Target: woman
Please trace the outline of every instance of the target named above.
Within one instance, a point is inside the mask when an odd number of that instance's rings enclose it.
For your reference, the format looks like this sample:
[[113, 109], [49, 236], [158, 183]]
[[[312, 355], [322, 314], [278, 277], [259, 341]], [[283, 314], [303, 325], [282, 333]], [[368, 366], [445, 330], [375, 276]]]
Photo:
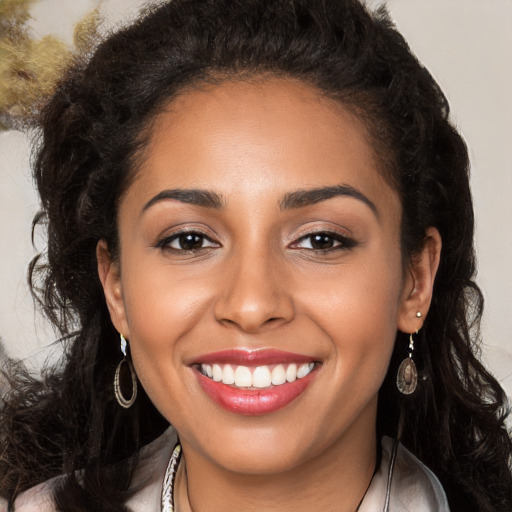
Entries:
[[49, 237], [47, 262], [34, 261], [31, 281], [45, 310], [66, 339], [66, 360], [40, 383], [19, 375], [2, 407], [1, 488], [10, 508], [16, 510], [307, 510], [352, 511], [399, 510], [506, 511], [512, 506], [511, 441], [504, 424], [506, 402], [502, 389], [472, 353], [483, 301], [474, 281], [473, 224], [466, 146], [449, 122], [447, 101], [427, 71], [418, 63], [383, 11], [371, 15], [358, 1], [173, 0], [101, 43], [90, 60], [80, 59], [69, 72], [41, 116], [42, 138], [35, 168], [37, 182]]

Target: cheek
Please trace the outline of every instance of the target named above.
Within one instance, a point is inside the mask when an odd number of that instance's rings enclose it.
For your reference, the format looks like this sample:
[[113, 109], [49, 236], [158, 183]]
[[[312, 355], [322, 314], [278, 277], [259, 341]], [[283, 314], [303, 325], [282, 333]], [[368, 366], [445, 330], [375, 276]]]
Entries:
[[185, 332], [193, 327], [204, 313], [204, 309], [208, 301], [209, 293], [208, 284], [203, 275], [195, 275], [191, 272], [176, 272], [161, 264], [154, 264], [150, 259], [142, 265], [131, 265], [127, 262], [130, 270], [127, 274], [127, 278], [123, 280], [123, 291], [128, 322], [130, 326], [131, 336], [137, 338], [137, 342], [146, 344], [148, 350], [152, 349], [159, 350], [161, 344], [166, 347]]
[[376, 392], [385, 377], [393, 349], [397, 331], [397, 319], [400, 303], [402, 276], [400, 253], [396, 252], [387, 258], [372, 258], [350, 267], [346, 272], [342, 271], [337, 275], [323, 281], [321, 286], [317, 286], [315, 293], [313, 287], [309, 287], [309, 295], [302, 302], [308, 305], [307, 315], [326, 333], [333, 346], [332, 358], [326, 364], [331, 365], [336, 379], [342, 381], [351, 381], [352, 385], [347, 387], [338, 386], [344, 392]]
[[123, 293], [127, 320], [129, 327], [129, 338], [133, 360], [138, 377], [148, 394], [157, 405], [173, 397], [167, 396], [163, 401], [162, 391], [176, 389], [180, 376], [179, 372], [182, 367], [182, 360], [189, 333], [193, 331], [198, 332], [211, 299], [211, 293], [204, 279], [189, 273], [186, 278], [182, 278], [175, 272], [171, 274], [169, 269], [164, 266], [152, 264], [150, 260], [142, 265], [140, 259], [134, 262], [126, 259], [126, 270], [123, 280]]

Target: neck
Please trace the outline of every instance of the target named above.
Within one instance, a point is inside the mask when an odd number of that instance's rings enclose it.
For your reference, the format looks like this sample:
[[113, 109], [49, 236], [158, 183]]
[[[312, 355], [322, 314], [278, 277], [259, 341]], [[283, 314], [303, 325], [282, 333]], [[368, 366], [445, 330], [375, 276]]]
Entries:
[[350, 428], [333, 444], [298, 466], [278, 473], [258, 474], [240, 474], [214, 464], [207, 459], [199, 456], [184, 443], [183, 448], [183, 458], [176, 478], [175, 509], [178, 512], [241, 510], [252, 512], [264, 510], [268, 512], [297, 512], [317, 510], [328, 512], [354, 512], [363, 498], [373, 476], [376, 460], [376, 447], [375, 426], [364, 428], [358, 423]]

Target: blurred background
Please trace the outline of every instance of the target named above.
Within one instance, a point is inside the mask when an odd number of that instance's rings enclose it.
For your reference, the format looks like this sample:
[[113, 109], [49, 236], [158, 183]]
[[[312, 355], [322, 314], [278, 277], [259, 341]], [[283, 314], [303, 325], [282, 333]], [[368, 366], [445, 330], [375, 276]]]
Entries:
[[[390, 0], [367, 2], [372, 8], [384, 4], [421, 62], [431, 71], [448, 98], [452, 111], [452, 117], [468, 143], [472, 164], [472, 183], [477, 223], [478, 282], [483, 291], [486, 303], [482, 328], [483, 358], [512, 397], [512, 116], [512, 30], [512, 0]], [[38, 200], [34, 191], [30, 171], [30, 140], [23, 132], [5, 129], [0, 134], [0, 325], [0, 334], [4, 347], [0, 347], [0, 359], [6, 355], [24, 360], [36, 370], [48, 359], [55, 360], [61, 351], [53, 330], [35, 310], [26, 282], [27, 266], [36, 252], [30, 240], [32, 218], [38, 209]], [[148, 0], [18, 0], [19, 5], [26, 1], [30, 16], [27, 23], [31, 37], [39, 40], [49, 33], [70, 46], [75, 24], [97, 7], [103, 20], [101, 30], [109, 30], [132, 19]], [[43, 249], [43, 239], [36, 236], [36, 249]]]

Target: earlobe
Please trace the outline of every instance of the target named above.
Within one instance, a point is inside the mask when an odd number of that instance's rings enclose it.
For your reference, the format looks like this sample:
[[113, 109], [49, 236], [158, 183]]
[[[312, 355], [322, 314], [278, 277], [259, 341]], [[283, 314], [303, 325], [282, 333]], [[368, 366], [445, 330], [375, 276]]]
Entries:
[[125, 312], [120, 271], [118, 263], [113, 260], [105, 240], [100, 240], [97, 245], [96, 249], [96, 253], [98, 274], [102, 285], [107, 306], [110, 313], [111, 320], [114, 326], [118, 331], [128, 337], [129, 335]]
[[422, 326], [428, 311], [432, 298], [435, 277], [439, 266], [442, 244], [441, 236], [436, 228], [431, 227], [426, 230], [423, 246], [420, 251], [412, 256], [407, 270], [408, 275], [404, 283], [397, 325], [399, 330], [403, 332], [410, 333], [419, 330]]

